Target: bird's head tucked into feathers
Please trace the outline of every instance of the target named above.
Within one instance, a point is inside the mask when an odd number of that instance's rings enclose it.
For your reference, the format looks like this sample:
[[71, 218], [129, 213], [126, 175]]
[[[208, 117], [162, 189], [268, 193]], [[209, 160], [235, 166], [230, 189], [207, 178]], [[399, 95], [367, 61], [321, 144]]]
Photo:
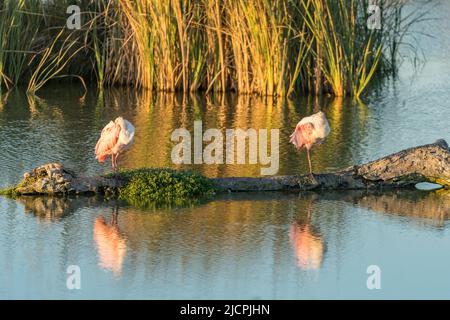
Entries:
[[135, 127], [127, 120], [122, 117], [119, 117], [115, 119], [115, 124], [120, 126], [121, 128], [120, 134], [120, 138], [119, 138], [124, 145], [126, 145], [130, 146], [132, 143], [134, 139], [135, 131]]

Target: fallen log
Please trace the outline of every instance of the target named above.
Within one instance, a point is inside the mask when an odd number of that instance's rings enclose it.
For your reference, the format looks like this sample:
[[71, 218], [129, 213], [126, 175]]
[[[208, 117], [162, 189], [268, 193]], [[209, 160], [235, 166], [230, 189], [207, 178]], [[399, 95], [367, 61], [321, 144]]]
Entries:
[[213, 179], [214, 184], [221, 190], [235, 191], [272, 191], [305, 190], [375, 189], [386, 188], [404, 188], [411, 187], [420, 182], [430, 182], [439, 184], [446, 188], [450, 188], [450, 153], [448, 145], [445, 140], [441, 139], [434, 143], [406, 149], [371, 162], [360, 165], [355, 165], [337, 172], [316, 174], [278, 176], [253, 178], [249, 177], [219, 178]]
[[[441, 139], [434, 143], [406, 149], [371, 162], [365, 164], [353, 166], [336, 172], [328, 173], [314, 174], [262, 177], [243, 177], [217, 178], [209, 179], [216, 190], [234, 192], [265, 191], [342, 190], [350, 190], [396, 188], [408, 188], [420, 182], [431, 182], [440, 184], [445, 188], [450, 188], [450, 151], [446, 142]], [[23, 181], [9, 190], [16, 195], [61, 194], [114, 194], [117, 189], [123, 186], [128, 182], [119, 174], [115, 175], [99, 176], [91, 177], [80, 175], [58, 163], [51, 163], [39, 167], [29, 172], [25, 173]], [[161, 188], [168, 187], [161, 184]], [[199, 179], [200, 183], [205, 179]]]

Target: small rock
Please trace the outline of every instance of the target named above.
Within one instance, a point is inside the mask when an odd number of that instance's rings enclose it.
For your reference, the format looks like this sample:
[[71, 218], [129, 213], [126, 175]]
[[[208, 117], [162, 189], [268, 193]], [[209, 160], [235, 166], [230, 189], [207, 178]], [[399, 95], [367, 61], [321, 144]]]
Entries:
[[103, 177], [89, 177], [77, 176], [73, 171], [66, 168], [62, 165], [58, 163], [50, 163], [38, 167], [31, 171], [24, 174], [24, 179], [16, 190], [21, 194], [81, 194], [98, 192], [99, 189], [106, 187], [117, 188], [120, 183], [113, 179], [107, 179]]

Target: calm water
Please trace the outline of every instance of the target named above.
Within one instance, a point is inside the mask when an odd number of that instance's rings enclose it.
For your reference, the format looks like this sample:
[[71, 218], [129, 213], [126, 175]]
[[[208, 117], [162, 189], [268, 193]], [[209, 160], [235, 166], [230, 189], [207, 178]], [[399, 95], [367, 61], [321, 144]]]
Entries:
[[[444, 192], [404, 191], [383, 193], [339, 192], [288, 194], [281, 193], [221, 195], [214, 201], [187, 208], [143, 210], [118, 202], [110, 202], [97, 198], [22, 198], [16, 201], [0, 197], [0, 298], [139, 298], [256, 298], [277, 299], [324, 298], [450, 298], [450, 195]], [[110, 120], [121, 114], [134, 123], [137, 129], [135, 146], [121, 159], [121, 165], [128, 168], [151, 166], [191, 169], [211, 177], [226, 176], [259, 176], [259, 165], [207, 165], [173, 166], [170, 155], [174, 143], [169, 140], [172, 130], [182, 127], [192, 130], [194, 120], [203, 120], [203, 128], [280, 128], [280, 174], [292, 174], [307, 171], [306, 155], [295, 153], [287, 138], [301, 117], [321, 109], [327, 114], [332, 130], [327, 140], [312, 152], [314, 171], [329, 171], [370, 160], [414, 145], [433, 142], [440, 137], [450, 141], [450, 99], [449, 20], [440, 20], [427, 23], [422, 29], [437, 38], [418, 37], [428, 62], [415, 72], [407, 61], [403, 64], [397, 81], [389, 82], [358, 104], [349, 100], [304, 98], [278, 101], [236, 96], [214, 97], [160, 95], [156, 96], [117, 89], [100, 93], [91, 88], [84, 97], [82, 88], [75, 86], [52, 85], [39, 92], [39, 98], [29, 99], [21, 90], [4, 95], [0, 107], [0, 187], [16, 183], [25, 171], [47, 162], [58, 161], [77, 171], [92, 174], [108, 172], [109, 168], [98, 164], [92, 155], [101, 128]], [[68, 290], [66, 286], [68, 265], [78, 265], [81, 269], [81, 290]], [[381, 290], [367, 290], [368, 265], [377, 265], [382, 269]], [[446, 5], [433, 13], [435, 17], [450, 17], [450, 6]], [[113, 213], [118, 213], [116, 223], [112, 223]]]

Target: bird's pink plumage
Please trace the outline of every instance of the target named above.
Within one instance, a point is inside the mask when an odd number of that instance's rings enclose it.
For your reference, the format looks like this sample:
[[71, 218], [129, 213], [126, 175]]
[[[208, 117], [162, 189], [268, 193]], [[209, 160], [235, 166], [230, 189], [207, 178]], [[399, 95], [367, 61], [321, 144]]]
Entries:
[[297, 125], [295, 130], [290, 137], [290, 142], [291, 142], [295, 145], [297, 149], [299, 149], [304, 146], [309, 149], [315, 141], [314, 134], [314, 125], [311, 123], [307, 122], [307, 123]]
[[97, 143], [95, 151], [96, 157], [100, 163], [106, 161], [106, 157], [112, 153], [112, 150], [116, 145], [118, 141], [121, 128], [118, 124], [111, 123], [104, 128], [102, 132], [101, 136]]

